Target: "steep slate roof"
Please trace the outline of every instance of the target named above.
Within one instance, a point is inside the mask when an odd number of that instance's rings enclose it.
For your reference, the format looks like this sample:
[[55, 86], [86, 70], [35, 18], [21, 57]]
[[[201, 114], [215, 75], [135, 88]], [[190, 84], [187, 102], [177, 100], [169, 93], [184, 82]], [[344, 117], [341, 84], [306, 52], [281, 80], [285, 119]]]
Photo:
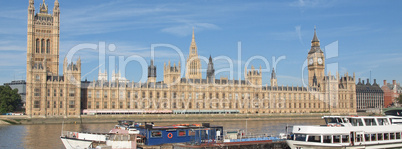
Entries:
[[396, 84], [395, 86], [393, 84], [387, 83], [387, 87], [391, 90], [394, 90], [394, 86], [396, 89], [397, 90], [402, 90], [402, 86], [401, 88], [400, 84]]
[[364, 79], [361, 83], [360, 81], [360, 79], [356, 86], [356, 92], [362, 92], [377, 93], [383, 93], [383, 91], [380, 86], [376, 83], [376, 81], [372, 84], [369, 83], [369, 81], [368, 79], [366, 83], [364, 83]]
[[[317, 53], [323, 53], [323, 52], [320, 48], [320, 46], [313, 46], [313, 44], [312, 44], [311, 48], [308, 54], [319, 52]], [[318, 37], [317, 37], [316, 33], [316, 29], [314, 29], [314, 36], [312, 42], [312, 43], [318, 42], [319, 43]]]

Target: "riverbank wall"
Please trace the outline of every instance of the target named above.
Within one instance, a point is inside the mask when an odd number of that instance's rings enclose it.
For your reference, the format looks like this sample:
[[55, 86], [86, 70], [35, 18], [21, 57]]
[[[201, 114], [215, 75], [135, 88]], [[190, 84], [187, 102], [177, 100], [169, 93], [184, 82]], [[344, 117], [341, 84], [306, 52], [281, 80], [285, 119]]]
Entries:
[[287, 113], [285, 114], [148, 114], [126, 115], [83, 115], [79, 117], [75, 117], [63, 118], [65, 117], [30, 118], [27, 116], [1, 116], [0, 119], [2, 119], [6, 122], [10, 120], [16, 123], [13, 124], [52, 124], [71, 123], [80, 124], [103, 123], [115, 123], [119, 120], [131, 120], [139, 122], [174, 122], [181, 123], [204, 122], [210, 122], [233, 121], [258, 120], [269, 121], [281, 121], [304, 120], [320, 120], [322, 116], [327, 115], [340, 115], [338, 114], [320, 113], [298, 114], [293, 113], [291, 114]]

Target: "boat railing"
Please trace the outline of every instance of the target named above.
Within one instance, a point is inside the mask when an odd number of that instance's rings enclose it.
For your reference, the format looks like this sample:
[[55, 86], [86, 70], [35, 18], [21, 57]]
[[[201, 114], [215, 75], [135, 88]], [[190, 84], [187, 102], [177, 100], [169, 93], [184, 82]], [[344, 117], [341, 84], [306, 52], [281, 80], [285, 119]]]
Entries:
[[107, 140], [116, 141], [136, 141], [136, 135], [124, 134], [112, 134], [108, 136]]
[[79, 133], [89, 134], [100, 135], [108, 135], [111, 133], [97, 133], [85, 132], [81, 132], [67, 131], [63, 131], [62, 134], [63, 137], [67, 137], [71, 138], [75, 135]]
[[67, 131], [63, 131], [62, 133], [62, 137], [71, 138], [77, 138], [78, 134], [78, 132]]
[[224, 140], [230, 140], [230, 142], [248, 141], [268, 140], [276, 140], [280, 138], [276, 135], [271, 134], [267, 133], [246, 133], [242, 130], [226, 130], [228, 131], [224, 131]]
[[63, 131], [62, 133], [62, 137], [71, 138], [79, 139], [79, 135], [87, 134], [94, 135], [104, 135], [106, 140], [117, 141], [136, 141], [136, 135], [130, 134], [119, 134], [101, 133], [93, 133], [79, 132], [67, 131]]
[[256, 137], [244, 138], [234, 139], [230, 139], [230, 142], [238, 142], [253, 141], [265, 141], [269, 140], [275, 142], [275, 141], [279, 141], [283, 140], [278, 137], [274, 137], [270, 136], [272, 137], [260, 136], [262, 137]]
[[260, 138], [267, 137], [271, 137], [275, 136], [275, 135], [267, 133], [249, 133], [245, 135], [244, 134], [243, 138]]

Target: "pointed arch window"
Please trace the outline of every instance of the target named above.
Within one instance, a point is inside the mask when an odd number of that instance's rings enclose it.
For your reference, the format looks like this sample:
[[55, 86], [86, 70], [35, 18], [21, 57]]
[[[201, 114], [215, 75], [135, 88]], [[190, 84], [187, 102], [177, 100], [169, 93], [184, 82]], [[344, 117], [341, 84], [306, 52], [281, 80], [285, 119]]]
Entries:
[[40, 42], [39, 39], [36, 39], [36, 53], [39, 53], [40, 46]]
[[48, 39], [46, 43], [46, 53], [50, 53], [50, 39]]
[[43, 38], [41, 41], [41, 53], [44, 53], [45, 51], [45, 40]]

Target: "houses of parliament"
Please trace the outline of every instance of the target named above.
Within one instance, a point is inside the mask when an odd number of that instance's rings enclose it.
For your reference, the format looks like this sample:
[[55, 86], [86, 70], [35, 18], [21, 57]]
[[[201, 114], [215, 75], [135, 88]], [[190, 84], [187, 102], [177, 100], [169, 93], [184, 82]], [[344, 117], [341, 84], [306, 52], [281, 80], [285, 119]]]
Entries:
[[[108, 75], [99, 71], [98, 80], [90, 81], [81, 81], [81, 60], [79, 59], [74, 62], [63, 60], [62, 74], [59, 74], [60, 9], [58, 0], [55, 0], [53, 9], [51, 14], [48, 7], [44, 0], [36, 14], [33, 0], [29, 0], [27, 28], [27, 81], [26, 114], [31, 117], [79, 117], [84, 110], [101, 111], [119, 111], [142, 110], [156, 111], [193, 110], [234, 110], [240, 113], [342, 113], [356, 113], [356, 93], [355, 76], [344, 75], [340, 76], [337, 72], [335, 75], [325, 74], [325, 56], [320, 47], [320, 43], [315, 30], [311, 45], [311, 50], [307, 53], [308, 73], [308, 86], [303, 87], [295, 86], [278, 86], [276, 73], [273, 69], [270, 76], [270, 86], [262, 84], [262, 77], [261, 68], [245, 68], [244, 75], [244, 80], [235, 80], [223, 77], [216, 79], [213, 58], [210, 56], [205, 79], [201, 71], [201, 64], [195, 39], [194, 30], [193, 32], [186, 64], [173, 64], [169, 61], [163, 65], [163, 81], [157, 81], [156, 66], [150, 61], [148, 68], [148, 80], [144, 82], [133, 82], [121, 77], [119, 73], [113, 74], [112, 79], [108, 80]], [[183, 78], [180, 71], [184, 66], [185, 73]]]

